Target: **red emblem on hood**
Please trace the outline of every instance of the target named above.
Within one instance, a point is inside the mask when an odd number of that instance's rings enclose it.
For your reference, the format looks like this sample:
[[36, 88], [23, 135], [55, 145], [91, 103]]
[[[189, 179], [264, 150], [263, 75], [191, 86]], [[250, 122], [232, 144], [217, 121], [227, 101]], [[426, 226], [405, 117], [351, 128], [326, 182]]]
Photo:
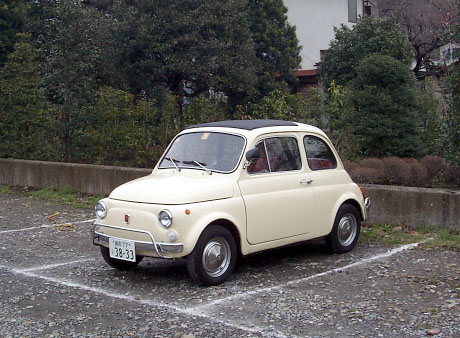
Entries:
[[125, 214], [124, 217], [124, 222], [127, 224], [129, 224], [129, 220], [130, 216], [129, 214]]

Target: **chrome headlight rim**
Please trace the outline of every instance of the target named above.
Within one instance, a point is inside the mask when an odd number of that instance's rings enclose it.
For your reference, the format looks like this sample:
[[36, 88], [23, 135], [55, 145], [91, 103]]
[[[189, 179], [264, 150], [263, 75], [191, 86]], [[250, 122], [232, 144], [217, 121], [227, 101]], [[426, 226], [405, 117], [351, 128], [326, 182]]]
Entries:
[[159, 222], [163, 227], [167, 229], [171, 227], [173, 221], [173, 217], [171, 212], [169, 210], [165, 209], [164, 209], [159, 212], [158, 217]]
[[106, 217], [107, 213], [107, 208], [106, 204], [102, 201], [98, 201], [95, 206], [95, 210], [96, 216], [102, 219], [103, 219]]

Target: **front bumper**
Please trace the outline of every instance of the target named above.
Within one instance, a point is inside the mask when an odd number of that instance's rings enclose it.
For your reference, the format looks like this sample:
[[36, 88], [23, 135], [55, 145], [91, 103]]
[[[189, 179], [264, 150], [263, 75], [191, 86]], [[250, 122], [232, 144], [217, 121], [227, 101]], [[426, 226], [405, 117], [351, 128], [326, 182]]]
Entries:
[[104, 224], [98, 222], [94, 222], [93, 227], [91, 231], [93, 243], [95, 245], [108, 247], [109, 243], [109, 238], [124, 239], [115, 236], [111, 236], [100, 232], [100, 228], [106, 228], [120, 230], [130, 232], [141, 233], [147, 235], [151, 241], [135, 241], [136, 251], [136, 255], [140, 251], [146, 252], [152, 256], [156, 256], [162, 258], [176, 258], [166, 255], [169, 253], [181, 253], [183, 250], [183, 243], [171, 243], [157, 242], [151, 232], [144, 230], [135, 229], [116, 226]]

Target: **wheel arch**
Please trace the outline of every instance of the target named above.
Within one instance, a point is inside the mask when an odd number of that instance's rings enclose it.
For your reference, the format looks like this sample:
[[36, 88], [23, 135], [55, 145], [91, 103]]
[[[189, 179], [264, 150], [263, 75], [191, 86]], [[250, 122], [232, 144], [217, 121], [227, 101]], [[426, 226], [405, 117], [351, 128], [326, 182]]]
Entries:
[[215, 220], [211, 222], [204, 228], [202, 232], [203, 232], [208, 228], [214, 225], [222, 226], [223, 227], [230, 231], [235, 240], [235, 241], [237, 248], [238, 255], [240, 256], [242, 255], [241, 244], [241, 236], [239, 231], [237, 227], [234, 223], [229, 220], [224, 218], [220, 218]]
[[364, 213], [361, 206], [359, 202], [354, 199], [347, 199], [340, 205], [339, 210], [341, 206], [348, 204], [352, 205], [356, 208], [360, 215], [362, 222], [364, 219]]

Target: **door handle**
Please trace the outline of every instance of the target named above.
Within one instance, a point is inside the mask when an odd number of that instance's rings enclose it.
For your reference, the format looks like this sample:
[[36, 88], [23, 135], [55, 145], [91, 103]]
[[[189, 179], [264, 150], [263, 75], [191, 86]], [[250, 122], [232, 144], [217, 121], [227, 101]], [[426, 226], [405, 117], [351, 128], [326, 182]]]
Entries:
[[311, 179], [305, 179], [301, 181], [300, 180], [300, 184], [310, 184], [314, 181]]

